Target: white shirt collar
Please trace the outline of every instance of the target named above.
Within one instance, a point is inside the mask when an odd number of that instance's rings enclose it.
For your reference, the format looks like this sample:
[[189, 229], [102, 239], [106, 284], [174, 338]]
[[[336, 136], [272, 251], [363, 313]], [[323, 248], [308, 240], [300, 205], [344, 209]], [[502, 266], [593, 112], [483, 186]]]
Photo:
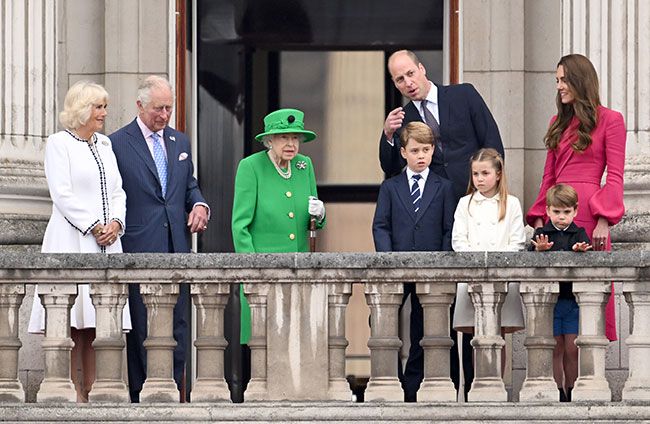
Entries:
[[493, 201], [497, 202], [500, 200], [500, 196], [498, 192], [492, 197], [490, 198], [486, 197], [483, 195], [477, 190], [478, 191], [475, 191], [472, 197], [472, 200], [476, 202], [480, 203], [484, 201]]
[[[438, 91], [437, 87], [433, 82], [429, 81], [430, 85], [430, 88], [425, 99], [429, 102], [435, 105], [439, 104], [438, 103]], [[420, 110], [421, 112], [421, 103], [423, 103], [419, 100], [413, 100], [414, 105], [415, 105], [419, 112]]]
[[[428, 167], [418, 174], [422, 176], [421, 180], [425, 183], [427, 179], [429, 174], [429, 169]], [[416, 172], [412, 171], [408, 166], [406, 167], [407, 179], [410, 181], [415, 173]]]
[[[136, 116], [136, 121], [138, 124], [145, 140], [149, 141], [151, 136], [154, 132], [148, 128], [146, 124], [143, 122], [139, 116]], [[162, 140], [163, 136], [164, 129], [157, 131], [157, 133]]]

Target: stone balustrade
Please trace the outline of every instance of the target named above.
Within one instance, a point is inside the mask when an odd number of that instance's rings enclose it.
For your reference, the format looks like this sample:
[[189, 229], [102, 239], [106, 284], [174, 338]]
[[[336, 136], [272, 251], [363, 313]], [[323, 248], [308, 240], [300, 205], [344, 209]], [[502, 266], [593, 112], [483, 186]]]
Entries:
[[629, 376], [622, 395], [625, 401], [650, 401], [650, 286], [648, 253], [469, 253], [435, 252], [428, 253], [334, 254], [122, 254], [109, 256], [96, 254], [1, 254], [0, 264], [0, 402], [23, 402], [24, 394], [18, 375], [18, 309], [25, 293], [25, 284], [37, 282], [47, 318], [43, 349], [45, 353], [45, 374], [36, 403], [67, 403], [76, 400], [70, 376], [70, 308], [76, 294], [76, 283], [89, 283], [97, 315], [97, 378], [90, 395], [90, 402], [128, 403], [128, 390], [121, 378], [123, 367], [122, 309], [126, 302], [127, 284], [139, 283], [148, 312], [150, 333], [145, 343], [148, 357], [148, 377], [140, 397], [144, 403], [179, 402], [173, 378], [172, 352], [175, 345], [172, 333], [172, 310], [181, 283], [189, 283], [196, 314], [196, 378], [191, 397], [193, 402], [230, 402], [223, 371], [225, 342], [223, 330], [224, 310], [231, 284], [243, 282], [252, 311], [251, 380], [245, 394], [246, 402], [287, 400], [346, 401], [352, 397], [345, 379], [345, 310], [353, 283], [365, 283], [366, 299], [371, 310], [371, 375], [366, 392], [366, 401], [402, 402], [403, 394], [397, 377], [398, 317], [403, 282], [414, 282], [424, 310], [424, 380], [418, 396], [421, 402], [455, 402], [456, 394], [449, 375], [449, 308], [454, 298], [456, 281], [466, 281], [476, 310], [474, 339], [476, 376], [469, 393], [469, 402], [506, 401], [506, 394], [501, 374], [500, 309], [509, 281], [519, 281], [526, 310], [527, 375], [519, 396], [521, 402], [557, 402], [558, 392], [552, 377], [552, 315], [560, 281], [572, 281], [581, 313], [578, 345], [580, 352], [579, 376], [573, 394], [576, 401], [611, 401], [611, 394], [604, 376], [606, 346], [604, 315], [611, 280], [623, 282], [623, 291], [630, 310]]

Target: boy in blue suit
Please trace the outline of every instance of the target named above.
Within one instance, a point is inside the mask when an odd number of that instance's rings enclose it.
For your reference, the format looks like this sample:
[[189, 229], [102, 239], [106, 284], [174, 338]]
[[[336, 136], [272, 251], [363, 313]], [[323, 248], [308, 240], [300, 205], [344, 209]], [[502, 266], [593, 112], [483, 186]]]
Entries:
[[[451, 236], [456, 200], [452, 183], [430, 171], [429, 167], [434, 151], [434, 136], [429, 126], [421, 122], [411, 122], [404, 127], [400, 135], [402, 157], [406, 160], [407, 166], [400, 174], [383, 182], [380, 188], [373, 224], [373, 235], [376, 251], [451, 251]], [[423, 379], [424, 354], [420, 342], [423, 335], [423, 311], [415, 291], [415, 283], [404, 284], [404, 302], [410, 294], [412, 310], [410, 320], [410, 335], [411, 345], [409, 355], [405, 369], [398, 368], [398, 372], [405, 394], [405, 402], [416, 402], [416, 394]]]

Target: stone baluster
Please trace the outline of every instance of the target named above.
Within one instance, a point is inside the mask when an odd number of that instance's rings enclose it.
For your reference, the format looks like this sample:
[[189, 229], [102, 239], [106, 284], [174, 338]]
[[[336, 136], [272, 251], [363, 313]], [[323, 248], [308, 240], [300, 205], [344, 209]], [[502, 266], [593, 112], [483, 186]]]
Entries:
[[191, 402], [213, 402], [230, 400], [230, 393], [224, 377], [224, 351], [227, 345], [224, 335], [224, 311], [228, 300], [229, 290], [229, 284], [215, 284], [195, 283], [190, 286], [193, 301], [197, 311], [196, 324], [197, 337], [194, 343], [196, 350], [196, 369], [197, 377], [191, 393]]
[[398, 352], [402, 344], [398, 336], [398, 316], [403, 294], [403, 283], [365, 283], [366, 300], [371, 311], [371, 336], [368, 342], [371, 359], [371, 376], [365, 394], [365, 401], [403, 401], [404, 397], [397, 373]]
[[25, 402], [25, 396], [22, 385], [18, 378], [18, 352], [22, 344], [19, 339], [18, 335], [19, 309], [25, 293], [25, 284], [0, 284], [0, 402]]
[[74, 344], [71, 338], [70, 319], [70, 310], [77, 294], [77, 284], [64, 284], [48, 283], [38, 285], [39, 296], [44, 307], [46, 320], [45, 327], [45, 336], [42, 342], [42, 347], [45, 357], [44, 377], [37, 395], [37, 402], [76, 402], [77, 396], [71, 377], [71, 351]]
[[246, 296], [250, 306], [251, 312], [251, 337], [249, 342], [249, 346], [251, 350], [251, 379], [245, 392], [245, 399], [254, 401], [267, 400], [269, 396], [267, 381], [267, 311], [267, 301], [270, 285], [265, 283], [260, 283], [256, 284], [244, 284]]
[[556, 342], [553, 336], [553, 324], [554, 306], [557, 300], [559, 289], [558, 283], [530, 282], [521, 282], [520, 291], [526, 310], [526, 338], [524, 344], [527, 351], [527, 359], [526, 378], [520, 391], [519, 396], [520, 401], [540, 402], [559, 401], [559, 393], [553, 377], [553, 352]]
[[456, 283], [445, 282], [443, 283], [417, 283], [416, 288], [423, 310], [424, 322], [424, 331], [421, 343], [424, 351], [424, 378], [417, 395], [419, 401], [456, 402], [457, 394], [450, 376], [450, 348], [454, 345], [450, 335], [450, 307], [455, 297]]
[[648, 324], [650, 320], [650, 281], [624, 283], [623, 290], [626, 301], [629, 306], [630, 334], [626, 341], [629, 351], [629, 375], [622, 392], [622, 397], [624, 401], [650, 400], [650, 360], [650, 328]]
[[349, 401], [351, 398], [351, 392], [349, 384], [345, 377], [345, 350], [348, 344], [345, 334], [345, 312], [351, 293], [352, 288], [350, 283], [334, 283], [329, 285], [328, 302], [328, 325], [329, 365], [329, 381], [328, 400], [334, 400]]
[[179, 294], [179, 284], [167, 284], [147, 283], [140, 285], [140, 291], [147, 309], [148, 335], [144, 343], [147, 353], [147, 377], [140, 395], [140, 399], [142, 403], [165, 402], [170, 403], [179, 402], [179, 392], [173, 377], [173, 352], [177, 343], [173, 337], [173, 310]]
[[507, 401], [507, 393], [502, 379], [501, 364], [502, 347], [506, 345], [501, 333], [501, 308], [506, 296], [508, 284], [507, 282], [468, 283], [468, 291], [475, 310], [475, 335], [471, 342], [475, 355], [475, 377], [468, 395], [468, 401], [472, 402], [489, 401]]
[[123, 356], [124, 352], [123, 311], [128, 295], [128, 285], [124, 284], [103, 282], [90, 284], [90, 292], [96, 313], [96, 337], [92, 345], [95, 351], [96, 363], [101, 365], [96, 368], [96, 379], [89, 394], [89, 402], [130, 402], [128, 389], [123, 379]]
[[572, 400], [611, 401], [611, 392], [608, 382], [605, 377], [605, 365], [606, 350], [609, 343], [605, 335], [605, 309], [611, 290], [611, 282], [605, 282], [599, 283], [593, 282], [586, 283], [574, 282], [573, 291], [580, 309], [579, 332], [576, 343], [579, 349], [579, 363], [578, 376], [572, 394]]

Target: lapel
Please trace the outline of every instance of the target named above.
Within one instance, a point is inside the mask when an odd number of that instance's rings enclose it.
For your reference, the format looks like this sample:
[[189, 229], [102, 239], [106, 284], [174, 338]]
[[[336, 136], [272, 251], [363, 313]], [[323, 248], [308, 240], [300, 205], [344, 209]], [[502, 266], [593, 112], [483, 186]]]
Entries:
[[165, 145], [167, 154], [167, 196], [165, 197], [170, 197], [172, 188], [170, 182], [175, 180], [172, 175], [176, 169], [176, 165], [178, 161], [179, 152], [178, 151], [178, 143], [176, 142], [176, 138], [171, 132], [169, 127], [165, 127], [163, 133], [163, 137], [165, 141]]
[[128, 139], [131, 146], [142, 160], [153, 175], [158, 181], [158, 173], [153, 158], [136, 120], [134, 120], [127, 128], [126, 132], [131, 136]]
[[420, 208], [416, 218], [416, 222], [423, 216], [426, 210], [434, 198], [437, 194], [440, 188], [440, 181], [437, 176], [431, 171], [429, 171], [429, 175], [425, 184], [424, 191], [420, 203]]
[[409, 182], [407, 178], [406, 171], [403, 171], [400, 175], [396, 182], [397, 193], [399, 198], [402, 202], [409, 215], [413, 221], [416, 221], [416, 215], [413, 208], [410, 195]]
[[423, 122], [421, 116], [414, 103], [411, 101], [405, 105], [403, 109], [405, 113], [404, 121], [403, 125], [406, 125], [407, 123], [416, 121]]

